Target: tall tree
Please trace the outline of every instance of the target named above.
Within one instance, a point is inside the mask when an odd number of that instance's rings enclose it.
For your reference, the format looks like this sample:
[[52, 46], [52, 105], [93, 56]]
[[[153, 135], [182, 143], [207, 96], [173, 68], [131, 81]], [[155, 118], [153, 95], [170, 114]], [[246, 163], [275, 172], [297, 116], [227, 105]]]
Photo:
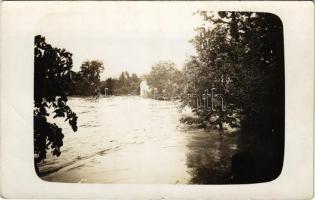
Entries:
[[49, 108], [53, 108], [53, 118], [60, 117], [64, 117], [74, 131], [77, 131], [77, 117], [76, 115], [67, 104], [68, 99], [65, 92], [70, 82], [70, 78], [69, 77], [72, 66], [72, 54], [63, 49], [53, 47], [45, 41], [43, 36], [39, 35], [35, 36], [34, 57], [35, 68], [34, 69], [34, 146], [35, 166], [37, 170], [37, 164], [46, 158], [47, 150], [51, 149], [52, 154], [56, 156], [60, 156], [61, 152], [60, 148], [63, 146], [63, 136], [62, 129], [58, 127], [55, 123], [48, 122], [47, 117], [51, 114], [48, 110]]
[[[197, 52], [197, 56], [192, 58], [186, 65], [185, 70], [189, 76], [184, 76], [189, 78], [187, 87], [195, 91], [186, 91], [186, 94], [196, 92], [201, 96], [205, 89], [215, 88], [219, 93], [223, 94], [227, 103], [227, 112], [222, 117], [229, 116], [233, 113], [238, 112], [248, 115], [259, 115], [265, 112], [261, 111], [272, 108], [283, 109], [284, 87], [284, 82], [282, 26], [281, 21], [275, 16], [270, 14], [260, 13], [224, 12], [213, 13], [204, 11], [200, 12], [206, 23], [204, 26], [197, 29], [197, 35], [192, 41], [196, 48]], [[223, 119], [232, 125], [236, 122], [233, 120]], [[214, 115], [219, 114], [211, 111], [207, 114]]]
[[104, 70], [104, 66], [102, 61], [94, 60], [90, 61], [87, 61], [83, 62], [78, 73], [79, 77], [78, 76], [78, 80], [76, 80], [76, 85], [77, 93], [84, 96], [96, 96], [100, 94], [100, 85], [101, 87], [100, 75]]
[[203, 17], [204, 25], [196, 29], [197, 34], [192, 41], [197, 51], [197, 55], [191, 58], [184, 68], [185, 85], [184, 96], [182, 99], [183, 105], [195, 106], [187, 94], [196, 94], [202, 97], [205, 90], [214, 88], [224, 99], [226, 109], [207, 110], [202, 108], [193, 110], [198, 116], [204, 120], [217, 124], [227, 123], [231, 126], [240, 126], [242, 134], [252, 141], [247, 143], [252, 147], [260, 150], [253, 151], [269, 158], [269, 163], [277, 163], [272, 166], [274, 170], [270, 170], [269, 177], [274, 177], [280, 173], [283, 156], [284, 143], [284, 68], [283, 45], [283, 32], [281, 20], [277, 16], [266, 13], [232, 12], [214, 12], [200, 11], [199, 14]]

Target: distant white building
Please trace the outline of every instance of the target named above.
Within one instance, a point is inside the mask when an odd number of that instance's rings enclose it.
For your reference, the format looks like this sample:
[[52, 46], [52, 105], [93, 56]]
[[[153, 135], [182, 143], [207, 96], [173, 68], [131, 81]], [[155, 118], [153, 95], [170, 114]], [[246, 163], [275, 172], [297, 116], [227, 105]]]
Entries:
[[147, 97], [150, 91], [150, 89], [146, 81], [144, 79], [142, 82], [141, 80], [140, 87], [140, 96], [143, 97]]

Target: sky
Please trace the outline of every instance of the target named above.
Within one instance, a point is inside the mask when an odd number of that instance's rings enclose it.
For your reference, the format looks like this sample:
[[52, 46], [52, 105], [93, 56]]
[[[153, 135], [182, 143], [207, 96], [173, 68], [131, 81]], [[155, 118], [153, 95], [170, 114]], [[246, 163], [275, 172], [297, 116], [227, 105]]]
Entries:
[[198, 27], [202, 22], [201, 17], [193, 14], [198, 8], [181, 4], [176, 6], [161, 3], [149, 6], [140, 4], [130, 4], [132, 5], [121, 4], [107, 5], [91, 11], [82, 9], [78, 10], [72, 9], [70, 12], [60, 11], [51, 12], [40, 20], [36, 33], [45, 36], [46, 42], [56, 47], [63, 48], [72, 53], [73, 53], [74, 71], [78, 71], [82, 62], [86, 60], [100, 60], [104, 62], [105, 70], [101, 75], [101, 79], [112, 77], [117, 77], [123, 71], [127, 70], [130, 74], [134, 73], [141, 75], [149, 72], [153, 64], [162, 61], [170, 60], [176, 63], [177, 67], [181, 69], [186, 59], [191, 55], [195, 54], [195, 50], [193, 46], [189, 41], [196, 35], [194, 28]]

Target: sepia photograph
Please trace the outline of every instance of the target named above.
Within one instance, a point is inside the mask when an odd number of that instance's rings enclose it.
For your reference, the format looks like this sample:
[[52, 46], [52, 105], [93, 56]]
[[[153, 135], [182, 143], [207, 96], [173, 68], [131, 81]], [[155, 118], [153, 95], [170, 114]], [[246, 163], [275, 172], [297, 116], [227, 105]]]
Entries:
[[161, 6], [151, 9], [147, 7], [135, 6], [129, 8], [116, 6], [116, 8], [103, 12], [57, 15], [52, 13], [41, 19], [34, 34], [34, 107], [33, 111], [34, 171], [40, 179], [50, 182], [120, 184], [130, 183], [135, 184], [239, 184], [262, 183], [275, 180], [281, 174], [284, 157], [285, 125], [285, 92], [283, 24], [280, 18], [274, 14], [265, 12], [215, 11], [208, 7], [191, 7], [183, 8], [178, 15], [176, 6]]
[[312, 199], [314, 195], [314, 9], [314, 3], [308, 1], [4, 1], [0, 5], [0, 44], [0, 198], [25, 199], [149, 199], [214, 199], [218, 200], [251, 199]]

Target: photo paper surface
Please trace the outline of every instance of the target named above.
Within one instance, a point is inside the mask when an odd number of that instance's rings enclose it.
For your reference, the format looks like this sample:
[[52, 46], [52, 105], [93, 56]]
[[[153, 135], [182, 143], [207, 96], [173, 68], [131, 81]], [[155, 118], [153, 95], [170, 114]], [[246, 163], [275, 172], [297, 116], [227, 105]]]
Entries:
[[96, 13], [91, 17], [80, 16], [89, 25], [83, 26], [77, 15], [68, 16], [51, 15], [41, 21], [38, 35], [34, 36], [34, 155], [36, 172], [42, 180], [61, 182], [112, 183], [189, 184], [230, 184], [253, 183], [272, 181], [281, 173], [284, 149], [284, 84], [283, 28], [281, 20], [274, 14], [259, 12], [208, 11], [201, 8], [184, 10], [181, 15], [174, 15], [176, 7], [163, 7], [152, 12], [145, 8], [135, 8], [124, 12]]
[[313, 196], [314, 51], [314, 11], [312, 2], [159, 2], [77, 2], [2, 2], [1, 7], [1, 75], [1, 195], [6, 198], [91, 198], [124, 199], [307, 199]]

